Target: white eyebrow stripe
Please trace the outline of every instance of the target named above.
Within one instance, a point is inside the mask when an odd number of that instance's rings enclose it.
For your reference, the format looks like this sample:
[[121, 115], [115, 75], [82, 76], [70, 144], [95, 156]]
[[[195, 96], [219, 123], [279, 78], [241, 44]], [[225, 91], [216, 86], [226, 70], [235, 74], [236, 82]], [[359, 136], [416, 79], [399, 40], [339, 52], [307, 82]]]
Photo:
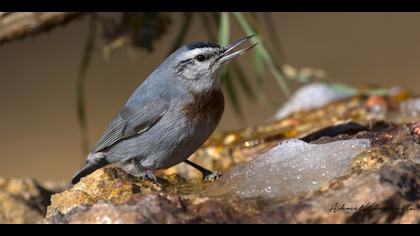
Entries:
[[214, 53], [219, 50], [216, 48], [207, 47], [203, 48], [198, 48], [187, 51], [184, 55], [184, 59], [186, 59], [193, 58], [199, 54], [203, 53], [206, 54], [214, 54]]
[[190, 50], [188, 51], [184, 54], [186, 59], [190, 58], [194, 58], [197, 55], [201, 53], [202, 53], [206, 52], [208, 48], [195, 48], [197, 49]]

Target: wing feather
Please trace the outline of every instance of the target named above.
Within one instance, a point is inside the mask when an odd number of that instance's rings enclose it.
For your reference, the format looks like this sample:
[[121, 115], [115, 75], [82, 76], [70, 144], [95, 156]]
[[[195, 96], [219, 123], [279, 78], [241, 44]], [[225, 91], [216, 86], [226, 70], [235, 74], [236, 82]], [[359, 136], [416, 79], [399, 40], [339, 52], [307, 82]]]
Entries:
[[166, 112], [169, 106], [167, 102], [163, 100], [158, 100], [149, 102], [140, 108], [135, 110], [129, 107], [124, 107], [111, 122], [101, 138], [94, 147], [91, 152], [92, 153], [98, 152], [108, 148], [120, 141], [126, 139], [128, 139], [134, 136], [139, 135], [145, 132], [157, 122]]

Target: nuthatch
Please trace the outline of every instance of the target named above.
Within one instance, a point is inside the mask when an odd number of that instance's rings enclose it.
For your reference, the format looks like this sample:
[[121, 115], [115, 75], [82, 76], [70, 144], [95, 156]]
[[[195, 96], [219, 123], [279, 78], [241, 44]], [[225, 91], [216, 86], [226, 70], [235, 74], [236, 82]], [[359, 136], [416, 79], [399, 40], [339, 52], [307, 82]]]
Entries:
[[217, 76], [219, 69], [227, 62], [253, 48], [256, 44], [229, 54], [235, 48], [249, 40], [253, 36], [249, 36], [238, 40], [224, 47], [206, 41], [194, 42], [180, 48], [170, 55], [134, 92], [124, 106], [110, 123], [107, 129], [89, 154], [85, 165], [72, 179], [73, 184], [77, 183], [83, 177], [108, 164], [115, 164], [131, 175], [157, 181], [152, 171], [171, 167], [180, 163], [184, 162], [201, 171], [204, 179], [215, 177], [212, 172], [194, 163], [187, 160], [208, 138], [216, 128], [221, 118], [224, 108], [224, 97]]

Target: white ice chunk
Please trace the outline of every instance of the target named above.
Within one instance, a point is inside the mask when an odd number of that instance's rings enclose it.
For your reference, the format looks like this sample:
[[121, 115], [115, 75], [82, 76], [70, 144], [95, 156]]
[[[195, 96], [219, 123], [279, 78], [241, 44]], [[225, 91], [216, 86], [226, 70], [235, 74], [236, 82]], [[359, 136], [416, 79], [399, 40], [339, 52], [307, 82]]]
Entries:
[[401, 103], [400, 106], [400, 110], [403, 115], [406, 115], [416, 117], [420, 116], [420, 98], [412, 98]]
[[283, 107], [274, 115], [274, 119], [280, 119], [284, 118], [290, 114], [294, 112], [312, 109], [318, 108], [331, 102], [347, 97], [352, 94], [348, 94], [343, 91], [340, 91], [332, 88], [332, 87], [325, 83], [316, 82], [304, 86], [296, 91]]
[[225, 174], [220, 180], [220, 184], [217, 188], [216, 192], [223, 193], [233, 192], [241, 197], [255, 197], [259, 196], [280, 198], [289, 196], [294, 194], [316, 190], [337, 177], [345, 175], [349, 170], [352, 158], [364, 150], [369, 146], [369, 140], [363, 139], [337, 141], [325, 144], [310, 144], [297, 139], [291, 139], [283, 141], [279, 144], [247, 164], [239, 165], [233, 168], [230, 172]]

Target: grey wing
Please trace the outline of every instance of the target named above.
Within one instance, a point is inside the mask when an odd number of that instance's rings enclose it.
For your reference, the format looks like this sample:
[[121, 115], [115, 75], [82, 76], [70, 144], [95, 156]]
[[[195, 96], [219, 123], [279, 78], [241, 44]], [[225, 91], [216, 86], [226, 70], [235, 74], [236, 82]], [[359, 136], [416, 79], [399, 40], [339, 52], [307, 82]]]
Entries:
[[122, 140], [127, 139], [134, 136], [145, 132], [157, 122], [167, 111], [169, 106], [168, 102], [161, 100], [158, 100], [147, 103], [139, 109], [134, 110], [134, 109], [127, 107], [123, 108], [109, 125], [102, 137], [97, 143], [90, 153], [98, 152], [110, 147], [116, 143]]

